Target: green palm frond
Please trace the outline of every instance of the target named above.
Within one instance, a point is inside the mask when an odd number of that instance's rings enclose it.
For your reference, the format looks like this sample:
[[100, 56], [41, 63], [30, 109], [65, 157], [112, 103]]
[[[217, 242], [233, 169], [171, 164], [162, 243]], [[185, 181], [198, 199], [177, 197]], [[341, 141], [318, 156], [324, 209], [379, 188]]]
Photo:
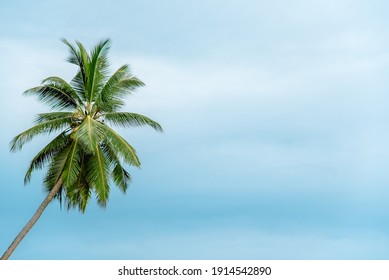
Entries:
[[74, 100], [77, 105], [81, 105], [82, 103], [82, 101], [80, 97], [70, 84], [61, 78], [56, 76], [52, 76], [47, 78], [42, 81], [42, 84], [47, 85], [52, 85], [56, 87], [60, 88]]
[[11, 141], [10, 146], [11, 151], [20, 150], [23, 146], [26, 143], [36, 136], [40, 134], [49, 133], [57, 131], [62, 130], [68, 127], [71, 122], [71, 117], [62, 117], [64, 118], [59, 118], [51, 120], [43, 121], [39, 123], [27, 130], [18, 135]]
[[104, 155], [103, 152], [97, 143], [94, 148], [94, 153], [90, 158], [87, 164], [86, 169], [86, 179], [93, 188], [97, 197], [97, 201], [100, 206], [105, 207], [108, 199], [110, 188], [108, 184], [109, 180], [108, 175], [109, 177], [109, 163], [107, 159]]
[[89, 155], [82, 152], [80, 163], [80, 171], [78, 174], [77, 179], [75, 183], [67, 186], [66, 191], [66, 195], [67, 205], [68, 209], [73, 208], [77, 208], [82, 212], [84, 212], [87, 204], [91, 197], [92, 189], [86, 179], [86, 168], [87, 164], [90, 159]]
[[[70, 186], [67, 190], [66, 195], [67, 207], [68, 209], [73, 208], [77, 208], [83, 213], [85, 212], [86, 208], [87, 205], [91, 197], [92, 193], [91, 187], [89, 185], [86, 181], [85, 179], [81, 178], [82, 180], [79, 184]], [[82, 172], [79, 176], [81, 177]]]
[[132, 180], [131, 176], [122, 166], [119, 158], [113, 149], [108, 145], [104, 142], [100, 145], [102, 149], [102, 150], [110, 163], [110, 167], [112, 171], [111, 174], [111, 178], [117, 187], [125, 194], [128, 187]]
[[72, 141], [69, 141], [69, 142], [60, 152], [55, 155], [54, 156], [51, 161], [44, 179], [44, 183], [45, 187], [48, 192], [51, 190], [61, 177], [63, 173], [65, 167], [67, 163], [70, 152], [73, 145]]
[[88, 86], [88, 82], [90, 79], [89, 74], [88, 76], [89, 70], [89, 64], [90, 58], [88, 53], [83, 45], [78, 41], [76, 41], [76, 43], [78, 47], [78, 51], [81, 61], [80, 65], [79, 66], [79, 70], [82, 74], [83, 80], [84, 89], [85, 97], [86, 100], [90, 100], [91, 89]]
[[80, 143], [86, 151], [93, 154], [95, 151], [95, 146], [101, 142], [103, 140], [104, 136], [104, 132], [100, 123], [92, 118], [88, 115], [77, 129], [73, 136], [75, 138], [79, 139]]
[[107, 53], [109, 49], [109, 38], [98, 43], [95, 48], [91, 52], [89, 64], [88, 83], [87, 87], [90, 89], [89, 102], [93, 102], [99, 90], [102, 88], [105, 77], [107, 73], [108, 63]]
[[77, 180], [79, 174], [81, 170], [81, 161], [82, 151], [78, 143], [78, 139], [74, 139], [71, 145], [66, 162], [66, 163], [63, 169], [62, 174], [63, 181], [66, 186], [70, 186], [74, 184]]
[[80, 67], [82, 66], [82, 60], [79, 51], [71, 44], [65, 39], [64, 38], [60, 40], [67, 45], [69, 49], [69, 56], [67, 60], [68, 62], [76, 65]]
[[24, 92], [25, 95], [32, 95], [36, 96], [38, 100], [44, 103], [49, 105], [53, 109], [75, 109], [79, 105], [81, 101], [77, 94], [71, 86], [67, 83], [61, 79], [57, 77], [49, 77], [43, 81], [41, 86], [36, 87], [29, 89]]
[[121, 162], [117, 162], [114, 167], [113, 171], [112, 172], [112, 178], [114, 182], [119, 188], [125, 194], [128, 187], [132, 180], [130, 173], [129, 173], [124, 169], [120, 163]]
[[109, 112], [111, 113], [106, 113], [102, 115], [106, 121], [114, 125], [123, 127], [128, 128], [136, 126], [142, 126], [147, 125], [160, 132], [164, 132], [161, 126], [156, 122], [149, 118], [143, 115], [135, 113], [123, 112]]
[[70, 140], [67, 131], [65, 131], [61, 133], [55, 138], [47, 145], [33, 158], [27, 171], [24, 179], [24, 183], [26, 184], [30, 181], [31, 175], [34, 170], [41, 169], [48, 163], [53, 160], [53, 157], [63, 150], [68, 144]]
[[107, 126], [102, 124], [99, 124], [105, 136], [106, 141], [106, 145], [115, 152], [116, 155], [125, 161], [128, 165], [132, 165], [138, 167], [140, 167], [141, 164], [134, 148], [123, 138], [116, 132], [114, 130]]
[[121, 108], [125, 104], [123, 99], [126, 95], [130, 94], [135, 90], [140, 87], [144, 86], [144, 83], [131, 73], [128, 65], [124, 65], [118, 69], [108, 80], [97, 97], [95, 106], [99, 108], [101, 112], [102, 111], [108, 112], [112, 112]]
[[[86, 78], [85, 82], [86, 81], [88, 80], [89, 66], [90, 57], [87, 51], [81, 42], [77, 41], [76, 42], [76, 43], [78, 47], [78, 52], [81, 59], [80, 69], [84, 69], [85, 70]], [[85, 84], [87, 84], [86, 82]]]
[[81, 43], [77, 42], [78, 49], [71, 44], [65, 39], [62, 39], [62, 42], [66, 44], [69, 49], [69, 53], [68, 62], [69, 62], [78, 66], [79, 70], [77, 74], [70, 83], [75, 90], [79, 95], [82, 100], [88, 100], [88, 92], [86, 87], [88, 78], [87, 77], [88, 57], [87, 53], [85, 49]]
[[38, 114], [34, 121], [34, 123], [38, 124], [43, 122], [48, 121], [64, 118], [72, 118], [72, 117], [74, 113], [72, 112], [50, 112], [48, 113], [44, 113]]
[[81, 70], [80, 72], [79, 70], [78, 72], [75, 76], [71, 81], [70, 84], [75, 91], [83, 102], [86, 102], [86, 92], [84, 83]]

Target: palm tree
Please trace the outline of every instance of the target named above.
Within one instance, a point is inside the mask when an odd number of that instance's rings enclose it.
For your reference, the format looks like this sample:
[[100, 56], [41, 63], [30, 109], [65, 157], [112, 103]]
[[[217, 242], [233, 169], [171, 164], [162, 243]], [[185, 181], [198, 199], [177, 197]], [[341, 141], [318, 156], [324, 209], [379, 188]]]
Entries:
[[77, 73], [70, 83], [58, 77], [50, 77], [45, 79], [40, 86], [27, 90], [25, 95], [35, 95], [38, 100], [49, 105], [56, 112], [43, 113], [38, 115], [33, 126], [15, 137], [11, 142], [11, 151], [16, 151], [22, 149], [23, 145], [38, 135], [45, 134], [57, 133], [56, 137], [48, 144], [33, 158], [25, 176], [24, 182], [29, 183], [32, 171], [48, 167], [44, 180], [44, 184], [48, 194], [36, 212], [18, 235], [0, 259], [8, 259], [17, 246], [39, 218], [48, 204], [55, 198], [59, 199], [61, 203], [66, 203], [68, 208], [77, 208], [83, 213], [92, 195], [94, 195], [99, 205], [105, 207], [108, 199], [111, 185], [116, 185], [124, 194], [132, 178], [122, 165], [141, 167], [135, 149], [125, 139], [109, 126], [130, 127], [147, 125], [158, 131], [162, 131], [161, 125], [145, 116], [139, 114], [119, 111], [125, 105], [124, 98], [145, 84], [130, 72], [129, 65], [124, 65], [109, 77], [107, 55], [109, 48], [109, 39], [101, 41], [88, 53], [83, 45], [78, 41], [74, 46], [64, 39], [62, 40], [71, 51], [67, 61], [78, 66]]

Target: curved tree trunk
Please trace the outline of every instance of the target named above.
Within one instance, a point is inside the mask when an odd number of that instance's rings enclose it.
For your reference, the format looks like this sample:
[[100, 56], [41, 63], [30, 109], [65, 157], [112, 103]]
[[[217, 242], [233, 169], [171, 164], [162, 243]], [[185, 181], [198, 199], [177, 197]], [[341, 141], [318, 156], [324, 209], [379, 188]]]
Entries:
[[58, 192], [60, 189], [62, 185], [62, 179], [59, 179], [55, 186], [53, 188], [41, 204], [35, 213], [25, 226], [17, 236], [6, 251], [5, 252], [0, 259], [3, 260], [7, 260], [25, 236], [38, 220], [47, 206]]

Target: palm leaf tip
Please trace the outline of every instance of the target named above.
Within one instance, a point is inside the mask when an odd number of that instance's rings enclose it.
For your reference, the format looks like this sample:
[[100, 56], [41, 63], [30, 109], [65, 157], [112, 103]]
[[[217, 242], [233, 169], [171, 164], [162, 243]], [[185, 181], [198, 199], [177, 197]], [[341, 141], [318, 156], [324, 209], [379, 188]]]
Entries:
[[10, 148], [10, 151], [13, 152], [19, 151], [22, 147], [19, 142], [18, 139], [20, 136], [21, 135], [17, 135], [17, 136], [13, 138], [9, 144]]
[[155, 130], [159, 132], [163, 132], [163, 130], [160, 124], [153, 120], [143, 115], [135, 113], [123, 112], [114, 112], [112, 113], [107, 113], [103, 115], [107, 121], [117, 126], [126, 127], [128, 128], [133, 127], [140, 126], [144, 126], [146, 125], [151, 127]]
[[51, 133], [55, 131], [61, 130], [70, 125], [71, 119], [70, 117], [63, 117], [54, 119], [43, 121], [30, 128], [16, 136], [10, 143], [10, 150], [13, 151], [20, 150], [23, 146], [26, 143], [38, 135], [42, 134]]
[[112, 171], [112, 178], [114, 182], [119, 188], [125, 194], [128, 187], [128, 186], [131, 182], [132, 179], [130, 174], [123, 168], [119, 162], [117, 162], [113, 170]]

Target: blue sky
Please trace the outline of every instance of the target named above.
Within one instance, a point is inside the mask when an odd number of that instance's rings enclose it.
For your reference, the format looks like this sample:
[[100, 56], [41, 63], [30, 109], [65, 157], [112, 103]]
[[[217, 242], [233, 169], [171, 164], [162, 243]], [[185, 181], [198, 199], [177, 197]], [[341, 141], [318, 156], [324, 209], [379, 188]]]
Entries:
[[33, 99], [21, 96], [23, 91], [38, 84], [46, 76], [57, 75], [70, 80], [77, 70], [66, 62], [67, 48], [59, 39], [79, 40], [90, 47], [101, 38], [112, 38], [111, 57], [112, 69], [127, 62], [147, 86], [128, 99], [126, 110], [145, 114], [163, 124], [165, 134], [159, 134], [146, 128], [119, 131], [136, 147], [142, 162], [142, 170], [132, 170], [133, 184], [125, 196], [113, 189], [107, 209], [99, 209], [93, 201], [85, 214], [60, 209], [58, 201], [53, 202], [13, 255], [15, 259], [389, 259], [389, 171], [389, 109], [389, 43], [387, 10], [389, 5], [386, 1], [310, 1], [306, 0], [254, 1], [72, 1], [0, 1], [0, 93], [4, 117], [1, 123], [0, 152], [0, 247], [4, 251], [45, 197], [41, 183], [42, 173], [36, 173], [29, 186], [23, 187], [23, 178], [30, 159], [49, 138], [42, 137], [28, 144], [20, 153], [10, 153], [8, 144], [12, 137], [30, 126], [35, 114], [48, 110]]

